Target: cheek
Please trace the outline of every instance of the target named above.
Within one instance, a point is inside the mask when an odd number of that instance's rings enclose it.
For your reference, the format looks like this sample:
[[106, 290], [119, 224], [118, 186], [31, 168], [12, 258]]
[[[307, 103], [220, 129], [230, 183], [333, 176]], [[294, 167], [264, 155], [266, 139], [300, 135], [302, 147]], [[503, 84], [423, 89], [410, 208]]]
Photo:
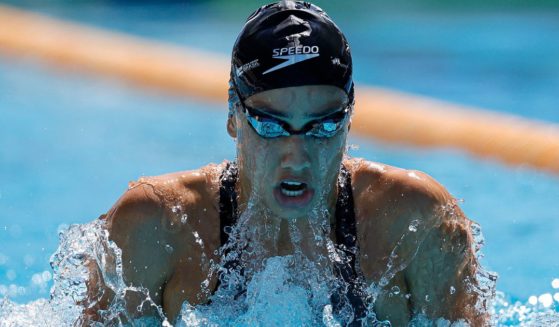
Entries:
[[342, 159], [345, 152], [346, 144], [347, 132], [337, 134], [334, 138], [324, 139], [319, 139], [315, 145], [313, 153], [314, 157], [318, 159], [318, 161], [321, 165], [332, 166], [338, 166]]
[[274, 159], [274, 154], [278, 153], [278, 151], [274, 151], [275, 142], [264, 139], [257, 135], [249, 126], [243, 125], [241, 129], [238, 130], [237, 145], [237, 162], [249, 177], [250, 175], [252, 180], [262, 180], [266, 178], [266, 171], [273, 167]]
[[335, 184], [342, 160], [345, 153], [347, 133], [344, 132], [330, 139], [322, 140], [316, 144], [315, 153], [313, 153], [313, 157], [315, 157], [315, 168], [313, 171], [319, 184], [324, 190], [329, 189], [331, 185]]

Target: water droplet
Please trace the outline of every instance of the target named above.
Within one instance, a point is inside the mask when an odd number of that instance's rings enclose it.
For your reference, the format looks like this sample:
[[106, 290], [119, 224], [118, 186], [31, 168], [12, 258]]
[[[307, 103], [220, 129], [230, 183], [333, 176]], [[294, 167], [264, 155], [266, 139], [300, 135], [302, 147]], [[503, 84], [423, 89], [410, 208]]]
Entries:
[[425, 295], [425, 300], [426, 302], [430, 302], [430, 296], [429, 295]]
[[450, 294], [455, 294], [456, 290], [454, 286], [451, 286], [450, 289]]
[[172, 253], [174, 249], [173, 248], [171, 245], [167, 244], [165, 246], [165, 251], [170, 254]]
[[550, 293], [547, 293], [543, 294], [538, 297], [538, 301], [546, 308], [550, 307], [553, 302], [553, 299], [551, 294]]
[[400, 288], [397, 286], [393, 286], [391, 289], [391, 293], [395, 295], [398, 295], [400, 292]]
[[383, 287], [387, 285], [388, 285], [389, 281], [384, 275], [380, 280], [379, 282], [379, 286]]
[[183, 214], [181, 217], [181, 222], [182, 224], [186, 224], [188, 218], [187, 214]]
[[359, 150], [360, 146], [359, 148], [359, 145], [355, 144], [350, 144], [347, 146], [348, 150]]
[[52, 277], [51, 273], [48, 271], [43, 271], [41, 274], [43, 280], [46, 281], [50, 281]]
[[409, 227], [408, 228], [410, 232], [417, 232], [418, 227], [420, 223], [420, 221], [416, 219], [417, 220], [412, 220], [410, 223]]
[[57, 233], [59, 236], [60, 237], [68, 230], [69, 226], [66, 224], [60, 224], [57, 228]]
[[410, 293], [406, 294], [405, 297], [406, 299], [410, 299], [411, 295]]

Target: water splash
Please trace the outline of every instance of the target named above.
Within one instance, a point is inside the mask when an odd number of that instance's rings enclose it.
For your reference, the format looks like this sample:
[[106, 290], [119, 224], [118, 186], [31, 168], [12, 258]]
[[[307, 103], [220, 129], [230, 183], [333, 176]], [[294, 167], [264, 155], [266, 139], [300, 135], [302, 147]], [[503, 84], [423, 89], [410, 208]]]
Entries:
[[[343, 326], [343, 322], [334, 314], [329, 300], [331, 292], [331, 274], [316, 263], [298, 253], [294, 255], [273, 257], [266, 260], [263, 269], [255, 273], [248, 283], [246, 294], [236, 298], [235, 289], [221, 289], [212, 296], [213, 302], [209, 305], [194, 307], [185, 302], [176, 326], [240, 326], [257, 322], [262, 325], [284, 325]], [[160, 325], [164, 315], [154, 318], [133, 317], [124, 310], [126, 292], [142, 290], [125, 286], [122, 277], [122, 262], [118, 259], [120, 251], [109, 241], [101, 219], [85, 225], [73, 225], [61, 233], [60, 247], [52, 257], [54, 285], [51, 291], [51, 299], [41, 299], [24, 304], [17, 304], [6, 298], [0, 300], [0, 326], [71, 326], [78, 322], [85, 309], [83, 302], [90, 279], [87, 269], [87, 262], [95, 262], [106, 270], [104, 277], [115, 293], [120, 295], [108, 309], [103, 312], [104, 324], [117, 326], [126, 325], [143, 326]], [[535, 296], [528, 301], [514, 301], [498, 291], [489, 311], [492, 315], [492, 324], [496, 326], [559, 326], [559, 296], [552, 292]], [[430, 320], [418, 314], [409, 326], [466, 326], [464, 321], [452, 322], [442, 319]], [[481, 235], [478, 226], [474, 226], [473, 230], [479, 242]], [[395, 293], [401, 292], [392, 288]]]
[[[493, 305], [496, 294], [496, 285], [498, 274], [487, 270], [480, 264], [476, 272], [475, 281], [466, 280], [469, 291], [475, 292], [478, 296], [475, 305], [477, 312], [488, 312]], [[471, 232], [473, 239], [472, 248], [479, 263], [483, 257], [482, 247], [484, 246], [485, 240], [480, 225], [472, 221], [471, 226]]]
[[[556, 299], [549, 301], [546, 300], [551, 293], [545, 293], [539, 296], [534, 296], [537, 301], [514, 301], [502, 292], [496, 292], [494, 304], [490, 311], [492, 315], [492, 324], [496, 326], [518, 326], [522, 327], [529, 326], [559, 326], [559, 292]], [[542, 298], [542, 301], [537, 300]]]
[[[288, 222], [289, 237], [294, 247], [292, 255], [272, 256], [263, 242], [270, 241], [276, 243], [281, 225], [272, 223], [272, 213], [256, 209], [260, 199], [260, 190], [256, 188], [236, 225], [227, 230], [231, 242], [216, 251], [222, 262], [208, 261], [210, 272], [201, 289], [212, 299], [210, 304], [194, 306], [184, 302], [176, 326], [224, 326], [275, 325], [342, 326], [353, 318], [353, 310], [335, 312], [331, 302], [333, 291], [347, 286], [335, 277], [331, 268], [333, 262], [348, 263], [347, 251], [331, 241], [330, 212], [322, 205], [318, 204], [312, 209], [308, 221], [313, 236], [309, 239], [302, 237], [303, 229], [294, 219]], [[95, 289], [96, 280], [92, 279], [91, 268], [95, 269], [114, 296], [108, 307], [100, 312], [91, 325], [130, 325], [139, 326], [170, 325], [166, 320], [162, 309], [153, 302], [144, 288], [127, 286], [123, 279], [121, 251], [109, 238], [102, 219], [83, 225], [73, 225], [60, 233], [61, 240], [59, 248], [51, 259], [54, 283], [50, 300], [42, 299], [22, 305], [13, 303], [7, 298], [0, 300], [0, 326], [68, 326], [82, 323], [84, 312], [96, 305], [95, 301], [86, 301], [89, 283]], [[557, 303], [549, 301], [551, 294], [538, 296], [535, 304], [516, 302], [512, 305], [501, 293], [495, 298], [495, 274], [480, 267], [474, 281], [466, 281], [479, 296], [476, 310], [493, 313], [492, 321], [496, 325], [518, 326], [559, 324]], [[398, 262], [398, 247], [404, 237], [417, 237], [423, 230], [418, 220], [413, 220], [392, 252], [380, 285], [371, 284], [367, 291], [370, 298], [374, 300], [397, 272], [405, 268], [405, 263]], [[416, 315], [409, 326], [466, 326], [464, 321], [451, 322], [443, 319], [430, 320], [421, 315]], [[484, 240], [479, 225], [472, 224], [473, 248], [479, 260]], [[127, 311], [127, 295], [131, 293], [138, 293], [144, 296], [137, 313]], [[381, 326], [374, 313], [374, 302], [371, 301], [364, 326]], [[221, 287], [211, 296], [208, 288], [209, 280], [214, 274], [220, 275]], [[324, 248], [325, 252], [314, 259], [308, 256], [303, 249], [310, 244], [317, 249]], [[397, 287], [392, 287], [388, 290], [396, 296], [410, 297]], [[202, 250], [205, 245], [199, 233], [192, 231], [196, 242]], [[147, 307], [151, 307], [154, 317], [146, 318], [139, 315]], [[172, 211], [182, 216], [183, 209], [173, 203]], [[265, 258], [260, 265], [251, 265], [255, 258]], [[265, 223], [256, 228], [252, 223], [256, 218]], [[229, 267], [225, 262], [238, 261], [239, 266]], [[451, 295], [458, 288], [453, 284], [448, 290]], [[326, 169], [328, 162], [321, 162], [320, 169]], [[172, 247], [164, 245], [167, 252], [174, 252]], [[99, 293], [95, 299], [99, 299], [104, 295]]]
[[[125, 284], [123, 278], [121, 251], [114, 242], [109, 240], [107, 231], [104, 227], [104, 220], [99, 219], [90, 223], [81, 225], [71, 225], [65, 230], [59, 232], [60, 244], [57, 250], [51, 257], [51, 264], [54, 284], [51, 290], [50, 300], [42, 299], [22, 305], [15, 304], [5, 297], [2, 301], [0, 307], [1, 326], [69, 326], [82, 324], [95, 326], [108, 325], [120, 326], [126, 324], [148, 324], [154, 321], [160, 322], [165, 320], [162, 309], [153, 303], [146, 290], [139, 287], [132, 287]], [[155, 317], [145, 318], [126, 311], [127, 295], [132, 292], [144, 294], [145, 298], [140, 306], [151, 306], [155, 313]], [[97, 302], [105, 296], [107, 291], [114, 295], [107, 308], [97, 312], [97, 318], [86, 318], [88, 310], [96, 308]], [[106, 287], [100, 286], [101, 281]]]
[[324, 275], [325, 271], [314, 262], [294, 255], [278, 257], [271, 257], [266, 260], [263, 270], [256, 273], [248, 283], [246, 294], [231, 301], [222, 301], [231, 296], [231, 289], [221, 289], [213, 296], [211, 305], [194, 307], [188, 304], [183, 305], [180, 319], [176, 326], [244, 326], [248, 325], [273, 326], [301, 325], [314, 326], [319, 326], [324, 323], [328, 326], [340, 326], [340, 322], [333, 315], [330, 300], [331, 287], [327, 282], [333, 277]]

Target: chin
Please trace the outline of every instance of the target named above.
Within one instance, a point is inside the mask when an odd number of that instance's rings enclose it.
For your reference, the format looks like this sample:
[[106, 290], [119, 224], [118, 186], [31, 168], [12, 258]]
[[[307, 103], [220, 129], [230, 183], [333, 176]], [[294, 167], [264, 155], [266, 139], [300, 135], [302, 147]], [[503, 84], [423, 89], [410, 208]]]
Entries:
[[299, 210], [292, 209], [290, 210], [278, 210], [277, 215], [280, 218], [285, 220], [292, 221], [309, 218], [308, 217], [310, 212], [310, 210], [298, 209]]
[[274, 216], [287, 220], [294, 220], [303, 219], [309, 216], [316, 202], [316, 195], [314, 191], [309, 192], [299, 197], [290, 197], [283, 195], [277, 190], [273, 190], [267, 198], [267, 202], [266, 206]]

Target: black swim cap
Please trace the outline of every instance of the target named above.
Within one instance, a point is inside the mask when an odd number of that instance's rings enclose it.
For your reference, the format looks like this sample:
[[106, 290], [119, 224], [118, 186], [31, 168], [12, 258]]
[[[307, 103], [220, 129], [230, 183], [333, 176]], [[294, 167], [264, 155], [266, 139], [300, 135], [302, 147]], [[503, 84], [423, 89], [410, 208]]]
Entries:
[[339, 87], [348, 95], [349, 101], [353, 103], [352, 63], [349, 45], [342, 32], [322, 9], [308, 2], [294, 1], [282, 1], [263, 6], [249, 16], [234, 45], [232, 55], [229, 97], [231, 104], [238, 95], [244, 100], [252, 95], [267, 90], [293, 86], [312, 85], [330, 85]]

